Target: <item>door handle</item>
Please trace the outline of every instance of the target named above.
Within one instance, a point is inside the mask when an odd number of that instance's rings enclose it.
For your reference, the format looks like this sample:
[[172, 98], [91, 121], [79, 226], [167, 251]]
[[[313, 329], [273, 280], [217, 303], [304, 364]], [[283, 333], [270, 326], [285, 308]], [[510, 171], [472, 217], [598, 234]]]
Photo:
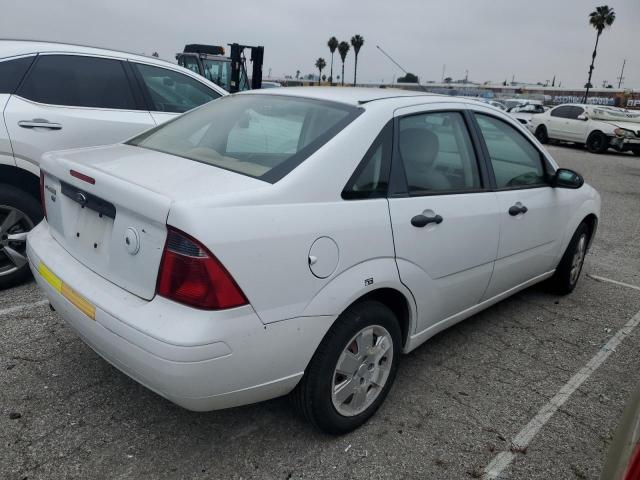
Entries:
[[27, 129], [38, 128], [44, 128], [54, 130], [62, 130], [62, 125], [58, 123], [53, 123], [48, 121], [44, 119], [34, 119], [32, 120], [23, 120], [18, 122], [18, 125], [23, 128], [29, 128]]
[[437, 215], [430, 217], [421, 214], [414, 216], [411, 220], [411, 224], [416, 227], [423, 227], [430, 223], [434, 223], [439, 224], [443, 222], [443, 216]]
[[525, 214], [528, 210], [527, 206], [522, 205], [518, 202], [517, 204], [510, 207], [508, 211], [508, 213], [512, 216], [516, 216], [520, 214]]

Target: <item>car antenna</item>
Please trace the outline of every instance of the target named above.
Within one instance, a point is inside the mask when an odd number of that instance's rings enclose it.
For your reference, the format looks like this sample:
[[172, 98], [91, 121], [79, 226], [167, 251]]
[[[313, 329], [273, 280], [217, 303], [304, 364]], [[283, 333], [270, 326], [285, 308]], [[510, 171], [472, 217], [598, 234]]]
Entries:
[[[378, 45], [376, 45], [376, 48], [392, 62], [399, 68], [407, 75], [410, 72], [408, 72], [395, 60], [386, 52]], [[430, 93], [424, 86], [420, 84], [419, 77], [418, 80], [418, 86], [426, 93]]]

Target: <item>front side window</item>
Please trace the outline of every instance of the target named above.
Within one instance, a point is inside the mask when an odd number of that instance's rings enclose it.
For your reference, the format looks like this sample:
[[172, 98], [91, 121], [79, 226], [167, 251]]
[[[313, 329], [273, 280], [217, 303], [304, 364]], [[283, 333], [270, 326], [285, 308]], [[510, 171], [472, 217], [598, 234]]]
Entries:
[[182, 113], [220, 97], [218, 93], [196, 80], [186, 75], [164, 68], [142, 64], [134, 64], [141, 76], [150, 98], [150, 108], [154, 111], [176, 113]]
[[571, 114], [571, 106], [561, 106], [554, 108], [550, 113], [550, 115], [554, 117], [565, 118], [570, 118]]
[[481, 185], [475, 154], [463, 116], [458, 112], [435, 112], [404, 117], [399, 120], [398, 150], [404, 166], [409, 193], [417, 195], [447, 191], [448, 192], [480, 189]]
[[0, 61], [0, 94], [12, 94], [18, 86], [24, 75], [36, 56], [31, 56], [10, 60]]
[[347, 105], [293, 97], [273, 95], [247, 94], [226, 97], [141, 135], [130, 141], [132, 145], [176, 155], [275, 183], [328, 141], [361, 113], [361, 109]]
[[37, 58], [36, 62], [22, 85], [18, 94], [24, 98], [41, 103], [55, 105], [117, 109], [136, 109], [136, 105], [130, 84], [121, 61], [113, 59], [70, 55], [42, 55]]
[[567, 118], [577, 120], [579, 116], [583, 114], [584, 113], [584, 109], [580, 107], [576, 106], [572, 106], [574, 107], [570, 107], [570, 111]]
[[529, 186], [537, 186], [546, 184], [541, 154], [526, 138], [513, 127], [505, 122], [490, 116], [476, 113], [475, 115], [486, 145], [494, 172], [497, 188], [515, 188]]

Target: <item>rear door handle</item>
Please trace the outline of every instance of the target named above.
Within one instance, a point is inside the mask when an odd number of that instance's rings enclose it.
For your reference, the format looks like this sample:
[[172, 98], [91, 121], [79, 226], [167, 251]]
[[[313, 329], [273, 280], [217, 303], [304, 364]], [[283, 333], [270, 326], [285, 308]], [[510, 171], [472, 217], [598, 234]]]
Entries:
[[528, 210], [528, 208], [518, 202], [518, 203], [514, 205], [509, 208], [508, 213], [512, 216], [516, 216], [520, 214], [525, 214]]
[[62, 125], [58, 123], [53, 123], [48, 121], [44, 119], [34, 119], [32, 120], [23, 120], [18, 122], [18, 125], [23, 128], [29, 128], [27, 129], [38, 128], [44, 128], [54, 130], [62, 130]]
[[443, 216], [437, 215], [430, 217], [421, 214], [414, 216], [411, 220], [411, 224], [416, 227], [423, 227], [431, 223], [441, 224], [443, 220]]

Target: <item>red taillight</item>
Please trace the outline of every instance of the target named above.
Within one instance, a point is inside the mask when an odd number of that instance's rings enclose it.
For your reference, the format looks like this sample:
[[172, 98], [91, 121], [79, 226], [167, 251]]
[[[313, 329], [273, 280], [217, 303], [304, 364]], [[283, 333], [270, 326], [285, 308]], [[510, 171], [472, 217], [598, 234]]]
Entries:
[[247, 304], [247, 300], [243, 293], [224, 266], [200, 243], [185, 233], [169, 227], [167, 238], [158, 276], [157, 293], [162, 296], [193, 307], [210, 310], [215, 310], [231, 308]]
[[623, 480], [636, 480], [640, 479], [640, 442], [635, 447], [633, 452], [630, 458], [624, 475]]
[[46, 206], [45, 195], [45, 190], [44, 175], [45, 175], [43, 171], [40, 171], [40, 197], [43, 210], [43, 212], [46, 219], [47, 215]]

